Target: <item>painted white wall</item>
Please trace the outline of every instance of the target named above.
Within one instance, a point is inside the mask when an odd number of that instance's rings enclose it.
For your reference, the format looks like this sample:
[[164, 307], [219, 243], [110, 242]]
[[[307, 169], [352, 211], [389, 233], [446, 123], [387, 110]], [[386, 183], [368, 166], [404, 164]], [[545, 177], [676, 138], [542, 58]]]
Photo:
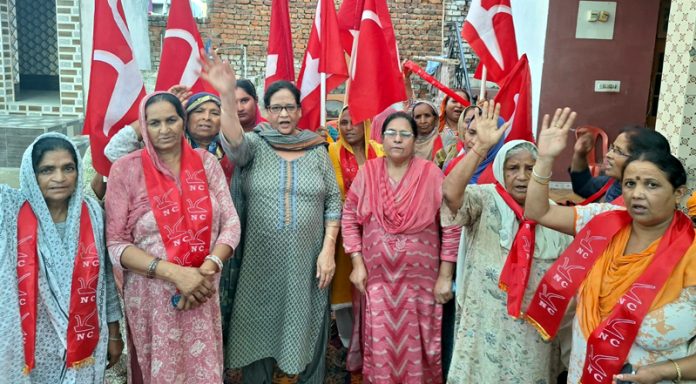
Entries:
[[529, 59], [532, 82], [532, 121], [535, 137], [537, 132], [539, 118], [541, 113], [548, 113], [548, 111], [539, 111], [540, 96], [545, 45], [548, 15], [549, 9], [549, 0], [511, 0], [512, 9], [518, 50], [519, 55], [526, 53]]

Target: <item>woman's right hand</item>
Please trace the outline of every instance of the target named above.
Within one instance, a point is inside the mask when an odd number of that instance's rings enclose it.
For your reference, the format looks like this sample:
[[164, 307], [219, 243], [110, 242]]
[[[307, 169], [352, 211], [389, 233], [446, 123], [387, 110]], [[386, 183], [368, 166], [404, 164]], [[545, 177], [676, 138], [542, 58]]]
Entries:
[[482, 114], [475, 117], [476, 121], [476, 138], [475, 145], [478, 149], [487, 151], [498, 143], [511, 123], [507, 122], [498, 129], [498, 122], [500, 114], [501, 104], [493, 101], [484, 101], [482, 108]]
[[219, 95], [229, 94], [233, 96], [236, 86], [236, 75], [234, 70], [231, 66], [229, 62], [221, 60], [217, 53], [213, 52], [210, 53], [210, 57], [206, 56], [205, 51], [201, 49], [201, 56], [200, 60], [203, 70], [200, 77], [207, 82], [221, 94]]
[[548, 114], [544, 115], [542, 126], [537, 139], [538, 157], [544, 157], [555, 158], [565, 149], [568, 139], [568, 135], [577, 115], [568, 106], [562, 110], [559, 107], [555, 112], [552, 120]]
[[592, 149], [594, 143], [592, 134], [585, 130], [578, 130], [576, 142], [574, 146], [574, 155], [580, 156], [582, 157], [586, 157]]
[[183, 297], [192, 302], [201, 304], [206, 302], [216, 291], [213, 283], [209, 277], [202, 274], [198, 268], [186, 267], [179, 267], [176, 273], [174, 280], [175, 285]]
[[360, 260], [353, 260], [353, 268], [349, 278], [356, 288], [363, 295], [365, 292], [367, 280], [367, 272], [364, 263]]

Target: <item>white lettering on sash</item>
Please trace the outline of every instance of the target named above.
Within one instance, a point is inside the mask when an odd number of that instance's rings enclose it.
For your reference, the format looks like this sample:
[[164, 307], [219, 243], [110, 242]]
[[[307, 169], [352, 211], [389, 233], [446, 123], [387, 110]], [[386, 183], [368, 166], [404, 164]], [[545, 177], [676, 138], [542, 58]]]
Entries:
[[600, 364], [601, 361], [614, 361], [618, 360], [618, 357], [614, 356], [595, 354], [594, 351], [594, 346], [590, 344], [589, 364], [587, 365], [588, 373], [590, 373], [593, 379], [598, 382], [602, 382], [607, 376], [607, 374], [603, 367]]

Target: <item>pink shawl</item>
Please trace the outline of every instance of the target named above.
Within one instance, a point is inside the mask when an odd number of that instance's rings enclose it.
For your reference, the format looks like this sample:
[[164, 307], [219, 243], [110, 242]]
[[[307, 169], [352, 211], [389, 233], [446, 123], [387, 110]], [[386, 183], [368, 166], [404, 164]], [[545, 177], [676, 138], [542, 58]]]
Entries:
[[444, 177], [441, 170], [432, 162], [414, 157], [410, 162], [408, 169], [400, 182], [393, 186], [388, 175], [386, 158], [379, 158], [367, 161], [351, 187], [353, 198], [358, 198], [357, 207], [357, 218], [363, 226], [372, 214], [386, 232], [392, 234], [418, 233], [433, 223], [437, 218], [442, 199], [442, 184]]

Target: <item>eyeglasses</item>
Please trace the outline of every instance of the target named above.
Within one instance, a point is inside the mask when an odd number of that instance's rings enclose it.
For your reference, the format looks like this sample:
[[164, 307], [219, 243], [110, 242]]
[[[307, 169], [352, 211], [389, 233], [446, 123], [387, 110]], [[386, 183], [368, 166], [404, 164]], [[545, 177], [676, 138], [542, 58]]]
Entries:
[[280, 114], [283, 109], [287, 111], [288, 113], [292, 113], [296, 111], [297, 110], [299, 106], [295, 104], [290, 104], [286, 105], [270, 105], [267, 109], [269, 112], [275, 115]]
[[629, 157], [630, 155], [624, 152], [620, 149], [612, 144], [608, 146], [608, 152], [613, 152], [618, 155], [624, 157]]
[[382, 134], [386, 137], [396, 137], [398, 134], [401, 138], [408, 139], [414, 136], [415, 135], [411, 132], [407, 131], [399, 131], [392, 129], [386, 129]]

